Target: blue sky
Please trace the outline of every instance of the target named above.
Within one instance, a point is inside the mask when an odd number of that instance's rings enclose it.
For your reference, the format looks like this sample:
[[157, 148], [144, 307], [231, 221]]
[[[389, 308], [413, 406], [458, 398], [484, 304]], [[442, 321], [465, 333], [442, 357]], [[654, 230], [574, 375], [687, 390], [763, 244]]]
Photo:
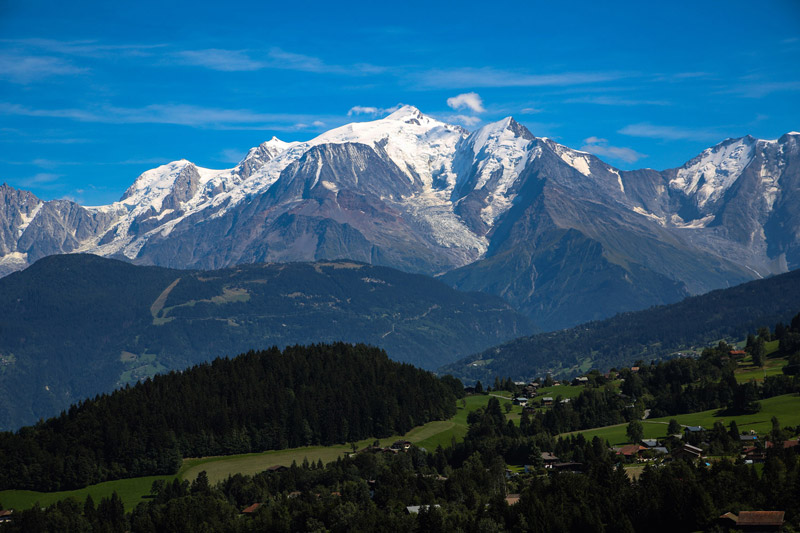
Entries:
[[69, 198], [91, 206], [115, 201], [142, 171], [182, 157], [209, 168], [232, 167], [250, 148], [276, 135], [283, 140], [304, 140], [346, 122], [376, 118], [400, 103], [415, 105], [427, 114], [472, 128], [511, 115], [538, 136], [547, 136], [571, 147], [591, 151], [620, 169], [675, 167], [724, 138], [748, 135], [769, 139], [800, 129], [800, 2], [794, 0], [763, 2], [718, 1], [672, 2], [584, 2], [405, 2], [385, 7], [373, 2], [125, 2], [0, 0], [0, 181], [29, 190], [44, 199]]

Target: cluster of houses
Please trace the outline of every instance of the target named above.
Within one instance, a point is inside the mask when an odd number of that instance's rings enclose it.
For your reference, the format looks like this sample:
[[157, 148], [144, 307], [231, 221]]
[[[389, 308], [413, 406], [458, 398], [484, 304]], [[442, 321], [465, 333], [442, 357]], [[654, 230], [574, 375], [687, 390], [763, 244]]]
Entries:
[[[703, 446], [709, 446], [703, 440], [706, 430], [701, 426], [686, 426], [684, 430], [684, 435], [678, 434], [662, 439], [645, 439], [637, 443], [614, 448], [618, 457], [631, 461], [642, 462], [657, 458], [694, 460], [704, 457]], [[755, 433], [740, 435], [739, 440], [742, 446], [741, 457], [748, 464], [765, 462], [767, 450], [773, 448], [774, 444], [768, 440], [761, 442]], [[695, 442], [699, 441], [700, 447], [685, 443], [678, 447], [674, 447], [670, 452], [664, 444], [665, 441], [671, 439], [679, 440], [687, 436], [692, 436]], [[798, 447], [800, 440], [785, 440], [782, 444], [784, 449]]]

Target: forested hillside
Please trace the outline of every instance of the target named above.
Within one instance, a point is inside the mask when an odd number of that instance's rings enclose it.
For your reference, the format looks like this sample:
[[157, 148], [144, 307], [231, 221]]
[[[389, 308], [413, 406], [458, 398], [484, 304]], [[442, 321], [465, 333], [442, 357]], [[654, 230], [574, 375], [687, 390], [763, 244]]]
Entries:
[[384, 348], [391, 358], [429, 369], [533, 330], [530, 321], [501, 300], [484, 294], [459, 292], [432, 278], [353, 262], [255, 264], [214, 271], [191, 271], [139, 266], [89, 255], [64, 255], [44, 258], [24, 271], [0, 279], [0, 429], [14, 429], [54, 415], [76, 401], [163, 372], [255, 349], [324, 342], [362, 342]]
[[251, 452], [316, 444], [339, 443], [406, 432], [416, 425], [452, 416], [456, 410], [453, 389], [428, 372], [390, 360], [381, 349], [340, 343], [251, 352], [232, 359], [223, 358], [180, 372], [172, 372], [74, 406], [60, 416], [14, 433], [0, 433], [0, 489], [23, 488], [51, 491], [78, 487], [111, 479], [177, 472], [183, 457]]
[[629, 366], [639, 359], [647, 361], [667, 356], [681, 350], [702, 347], [726, 337], [739, 339], [748, 333], [755, 333], [758, 328], [788, 321], [800, 310], [800, 269], [788, 273], [689, 298], [675, 304], [655, 307], [646, 310], [621, 314], [609, 319], [589, 323], [565, 330], [520, 338], [444, 367], [439, 371], [452, 374], [467, 380], [490, 380], [497, 376], [520, 378], [529, 378], [551, 373], [555, 375], [567, 375], [591, 368], [606, 369], [617, 366]]

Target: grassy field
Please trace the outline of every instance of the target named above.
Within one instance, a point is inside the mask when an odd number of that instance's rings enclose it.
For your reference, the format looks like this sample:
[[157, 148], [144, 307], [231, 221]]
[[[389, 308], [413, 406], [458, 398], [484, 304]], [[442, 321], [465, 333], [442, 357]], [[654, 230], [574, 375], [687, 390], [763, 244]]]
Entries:
[[145, 477], [111, 481], [94, 485], [78, 490], [47, 493], [21, 490], [12, 490], [0, 491], [0, 501], [5, 509], [23, 509], [32, 507], [37, 504], [46, 506], [66, 498], [73, 498], [79, 501], [84, 501], [87, 495], [91, 495], [96, 504], [104, 497], [109, 497], [115, 490], [124, 503], [126, 510], [130, 510], [142, 500], [144, 495], [149, 494], [152, 483], [157, 479], [172, 480], [176, 476], [151, 476]]
[[782, 374], [782, 369], [789, 362], [784, 358], [776, 357], [775, 353], [778, 348], [778, 341], [771, 341], [766, 344], [766, 356], [763, 367], [757, 367], [752, 364], [752, 359], [749, 355], [738, 363], [738, 367], [735, 371], [735, 377], [739, 383], [746, 382], [752, 380], [759, 381], [763, 381], [765, 377]]
[[[176, 477], [183, 480], [193, 481], [201, 471], [205, 470], [212, 484], [236, 473], [255, 474], [275, 465], [291, 465], [294, 460], [300, 465], [305, 458], [312, 463], [321, 459], [325, 464], [353, 450], [346, 445], [316, 446], [229, 456], [185, 459], [178, 474], [171, 476], [153, 476], [112, 481], [90, 486], [79, 490], [48, 493], [31, 491], [13, 490], [0, 491], [0, 503], [7, 509], [22, 509], [31, 507], [37, 504], [45, 506], [62, 499], [73, 498], [83, 502], [88, 494], [97, 502], [116, 491], [129, 511], [139, 504], [149, 492], [153, 481], [157, 479], [172, 480]], [[438, 445], [449, 446], [453, 438], [461, 441], [467, 433], [467, 413], [487, 405], [490, 396], [477, 395], [465, 398], [464, 405], [458, 400], [456, 416], [446, 421], [435, 421], [413, 429], [406, 434], [379, 439], [381, 445], [387, 446], [399, 439], [408, 440], [433, 452]], [[361, 448], [371, 445], [376, 439], [364, 439], [356, 444]], [[515, 405], [510, 417], [519, 417], [520, 408]]]
[[[731, 420], [735, 420], [740, 431], [753, 430], [762, 435], [771, 429], [771, 417], [776, 415], [782, 426], [795, 426], [800, 425], [800, 396], [792, 394], [774, 397], [760, 401], [762, 408], [760, 412], [755, 414], [734, 416], [718, 416], [719, 410], [711, 410], [688, 414], [652, 419], [643, 421], [644, 438], [658, 438], [666, 436], [667, 422], [674, 417], [681, 425], [699, 425], [710, 429], [718, 421], [727, 426]], [[608, 441], [610, 445], [617, 446], [630, 443], [626, 435], [626, 423], [589, 430], [576, 432], [583, 434], [585, 438], [590, 439], [597, 436]]]

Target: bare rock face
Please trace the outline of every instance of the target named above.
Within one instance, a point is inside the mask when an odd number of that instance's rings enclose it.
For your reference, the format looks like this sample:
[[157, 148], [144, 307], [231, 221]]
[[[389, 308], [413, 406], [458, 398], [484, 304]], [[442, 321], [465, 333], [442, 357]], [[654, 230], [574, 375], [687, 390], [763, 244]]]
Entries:
[[457, 288], [484, 291], [501, 296], [549, 329], [656, 304], [800, 267], [800, 134], [792, 133], [770, 142], [749, 137], [725, 140], [680, 167], [659, 172], [653, 170], [619, 171], [594, 156], [536, 136], [510, 117], [470, 132], [438, 121], [408, 106], [381, 120], [345, 125], [305, 142], [286, 143], [274, 138], [254, 148], [233, 170], [202, 169], [183, 159], [142, 174], [117, 203], [100, 208], [84, 208], [67, 201], [42, 202], [28, 193], [4, 187], [0, 193], [0, 274], [23, 268], [43, 255], [84, 251], [144, 264], [183, 268], [214, 268], [259, 261], [283, 262], [349, 258], [417, 273], [438, 275]]

